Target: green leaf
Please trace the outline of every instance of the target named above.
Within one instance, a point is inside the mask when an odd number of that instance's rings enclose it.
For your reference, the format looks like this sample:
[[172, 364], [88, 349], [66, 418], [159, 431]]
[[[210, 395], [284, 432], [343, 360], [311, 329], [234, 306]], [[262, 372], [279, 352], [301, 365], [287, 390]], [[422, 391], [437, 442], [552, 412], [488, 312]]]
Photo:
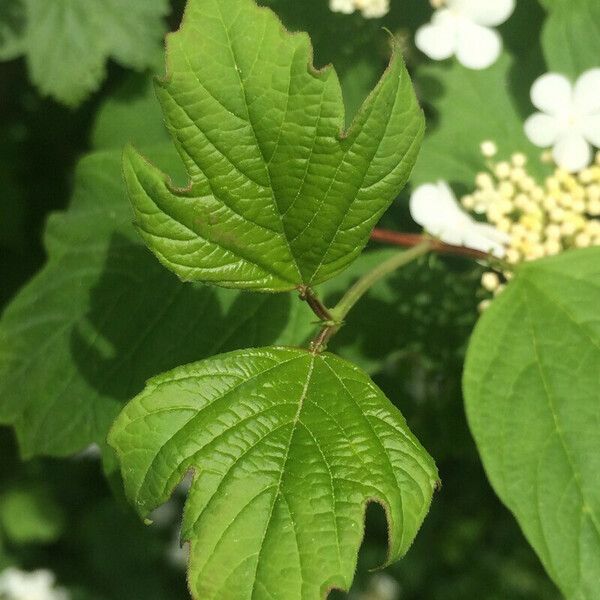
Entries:
[[330, 354], [316, 355], [300, 349], [275, 347], [237, 351], [180, 368], [151, 380], [144, 391], [127, 405], [113, 426], [108, 441], [118, 453], [128, 496], [143, 517], [166, 500], [189, 469], [196, 474], [185, 509], [182, 538], [190, 541], [191, 553], [188, 582], [195, 598], [236, 600], [249, 597], [316, 600], [333, 588], [348, 589], [354, 574], [357, 553], [363, 536], [365, 506], [370, 501], [380, 502], [387, 512], [389, 527], [389, 562], [400, 558], [408, 549], [428, 509], [438, 474], [431, 459], [413, 436], [403, 418], [362, 370]]
[[472, 338], [465, 367], [464, 388], [469, 422], [491, 482], [499, 496], [515, 515], [550, 575], [570, 600], [595, 600], [598, 596], [598, 582], [600, 578], [600, 498], [598, 482], [600, 467], [600, 439], [598, 434], [600, 366], [600, 322], [597, 308], [600, 295], [600, 248], [567, 252], [559, 256], [522, 265], [511, 283], [483, 316]]
[[64, 514], [51, 495], [45, 489], [37, 489], [15, 488], [0, 496], [0, 526], [7, 538], [16, 544], [39, 543], [50, 543], [56, 541], [62, 533], [64, 525]]
[[[443, 179], [472, 186], [477, 173], [487, 169], [486, 160], [481, 154], [480, 146], [483, 141], [492, 140], [498, 145], [499, 157], [505, 158], [516, 152], [522, 152], [532, 159], [527, 169], [533, 174], [544, 174], [546, 169], [539, 161], [540, 150], [532, 145], [525, 136], [523, 125], [524, 120], [515, 97], [508, 90], [511, 85], [511, 72], [514, 67], [514, 60], [506, 51], [495, 64], [486, 70], [476, 71], [463, 67], [456, 61], [449, 65], [429, 64], [418, 69], [416, 81], [426, 101], [430, 103], [437, 116], [429, 134], [425, 138], [411, 181], [416, 185]], [[523, 77], [521, 70], [518, 76]]]
[[415, 159], [425, 124], [399, 51], [395, 50], [389, 68], [359, 113], [350, 131], [343, 131], [345, 117], [339, 81], [331, 66], [317, 72], [311, 64], [312, 48], [306, 34], [288, 35], [270, 10], [257, 7], [253, 0], [190, 0], [181, 30], [168, 38], [167, 77], [156, 88], [165, 116], [191, 180], [187, 188], [175, 188], [164, 174], [130, 148], [125, 157], [125, 175], [141, 235], [160, 261], [183, 279], [205, 281], [228, 287], [277, 291], [323, 282], [340, 272], [358, 256], [368, 240], [372, 228], [405, 183]]
[[[257, 295], [183, 284], [161, 267], [141, 243], [131, 223], [131, 211], [121, 178], [121, 152], [99, 152], [85, 158], [77, 168], [74, 198], [68, 211], [51, 216], [44, 239], [49, 253], [47, 266], [11, 301], [0, 322], [0, 423], [14, 425], [23, 456], [45, 455], [62, 456], [73, 454], [91, 443], [104, 444], [107, 432], [123, 402], [139, 392], [148, 378], [167, 369], [221, 351], [257, 344], [296, 342], [299, 324], [313, 320], [307, 308], [298, 300], [287, 295]], [[177, 169], [178, 159], [170, 146], [146, 150], [165, 168]]]
[[104, 150], [114, 149], [119, 151], [130, 142], [144, 146], [151, 146], [169, 143], [169, 138], [153, 86], [152, 79], [149, 75], [131, 74], [117, 90], [102, 104], [97, 113], [92, 133], [92, 144], [95, 149]]
[[24, 49], [24, 43], [23, 43], [26, 18], [24, 5], [20, 1], [11, 0], [0, 5], [0, 60], [9, 60], [15, 58], [23, 53]]
[[[124, 3], [119, 0], [51, 0], [10, 0], [10, 19], [0, 17], [0, 23], [18, 23], [18, 53], [26, 53], [31, 79], [40, 91], [67, 105], [76, 106], [98, 88], [105, 75], [105, 63], [111, 57], [124, 66], [139, 70], [158, 64], [158, 50], [165, 27], [163, 20], [169, 9], [168, 0], [135, 0]], [[0, 58], [9, 58], [17, 53], [11, 40], [17, 38], [10, 32], [8, 50], [0, 48]], [[7, 30], [7, 25], [0, 25], [0, 33]], [[7, 31], [15, 32], [14, 26]], [[16, 22], [14, 15], [20, 16]]]
[[549, 12], [542, 36], [542, 45], [549, 70], [561, 72], [570, 76], [575, 79], [585, 70], [598, 67], [600, 63], [600, 3], [596, 0], [546, 0], [545, 5]]

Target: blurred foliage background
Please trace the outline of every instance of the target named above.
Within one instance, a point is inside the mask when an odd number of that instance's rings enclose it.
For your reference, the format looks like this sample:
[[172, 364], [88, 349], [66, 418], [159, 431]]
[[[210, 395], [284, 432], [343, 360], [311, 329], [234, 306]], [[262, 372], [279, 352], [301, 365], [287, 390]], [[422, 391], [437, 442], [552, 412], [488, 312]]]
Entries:
[[[550, 600], [558, 597], [511, 516], [497, 501], [486, 479], [465, 422], [460, 385], [465, 346], [477, 316], [479, 268], [458, 259], [434, 258], [406, 269], [375, 289], [354, 312], [332, 348], [361, 363], [406, 416], [412, 430], [436, 460], [444, 482], [417, 541], [405, 559], [385, 571], [397, 584], [369, 571], [385, 561], [387, 535], [384, 517], [376, 507], [369, 510], [367, 532], [352, 598], [368, 600]], [[127, 599], [174, 600], [187, 597], [181, 556], [176, 551], [175, 537], [183, 497], [177, 497], [149, 528], [140, 522], [118, 494], [118, 486], [108, 486], [97, 456], [92, 450], [65, 460], [39, 459], [23, 462], [19, 457], [13, 433], [5, 427], [0, 430], [0, 569], [13, 564], [25, 570], [50, 568], [75, 599], [120, 600]], [[0, 304], [2, 308], [45, 262], [42, 234], [48, 214], [68, 206], [77, 161], [93, 148], [114, 147], [126, 143], [119, 119], [128, 118], [134, 105], [147, 136], [161, 126], [147, 100], [147, 72], [137, 73], [111, 60], [99, 87], [75, 108], [41, 95], [31, 81], [27, 57], [0, 62]], [[358, 15], [344, 16], [331, 13], [325, 0], [265, 0], [291, 29], [308, 30], [313, 40], [317, 66], [332, 62], [340, 74], [350, 119], [385, 67], [389, 43], [380, 21], [367, 21]], [[395, 0], [383, 24], [402, 40], [430, 17], [430, 6], [423, 0]], [[432, 132], [436, 131], [437, 116], [426, 100], [444, 97], [444, 87], [428, 73], [416, 79], [418, 91], [423, 94]], [[402, 201], [385, 218], [385, 226], [406, 230], [413, 228]], [[533, 33], [541, 27], [541, 11], [535, 3], [522, 2], [522, 20]], [[185, 2], [173, 0], [164, 24], [165, 30], [177, 28]], [[406, 61], [414, 72], [422, 59], [407, 44]], [[322, 290], [327, 302], [332, 302], [345, 281]], [[528, 39], [529, 64], [541, 60], [539, 48]], [[515, 51], [523, 50], [523, 38], [508, 34], [508, 46]], [[518, 77], [513, 77], [516, 101], [523, 96]], [[446, 74], [452, 67], [438, 67]]]

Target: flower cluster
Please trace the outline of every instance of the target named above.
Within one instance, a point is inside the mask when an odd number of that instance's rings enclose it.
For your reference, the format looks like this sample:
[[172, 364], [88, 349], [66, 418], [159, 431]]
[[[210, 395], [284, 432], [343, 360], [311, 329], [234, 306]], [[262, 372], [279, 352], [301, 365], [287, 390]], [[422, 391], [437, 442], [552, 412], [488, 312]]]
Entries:
[[[538, 110], [524, 122], [524, 131], [530, 142], [541, 148], [548, 148], [543, 157], [558, 167], [542, 184], [528, 173], [526, 155], [516, 152], [508, 161], [492, 162], [498, 151], [494, 141], [485, 141], [480, 149], [488, 160], [489, 171], [477, 174], [474, 191], [466, 195], [458, 202], [450, 186], [444, 181], [422, 185], [412, 193], [410, 208], [413, 219], [429, 233], [445, 243], [483, 252], [503, 261], [504, 265], [497, 271], [488, 271], [483, 275], [482, 284], [487, 291], [496, 294], [501, 291], [518, 263], [553, 255], [569, 249], [600, 245], [600, 151], [594, 157], [594, 148], [600, 148], [600, 68], [591, 68], [572, 81], [558, 73], [547, 73], [535, 79], [530, 92], [532, 104]], [[415, 37], [415, 45], [432, 60], [442, 60], [455, 56], [464, 67], [484, 70], [496, 61], [502, 51], [502, 39], [494, 28], [506, 21], [515, 10], [517, 0], [430, 0], [434, 13], [429, 23], [419, 28]]]
[[[521, 153], [514, 153], [509, 161], [492, 162], [492, 158], [496, 153], [496, 145], [489, 140], [481, 145], [481, 151], [489, 160], [489, 171], [478, 172], [475, 182], [475, 190], [460, 199], [463, 211], [445, 181], [421, 186], [412, 194], [410, 206], [413, 219], [428, 232], [449, 244], [460, 245], [489, 253], [505, 261], [504, 271], [501, 275], [493, 271], [484, 272], [481, 283], [487, 291], [497, 294], [504, 288], [503, 280], [511, 279], [513, 265], [557, 254], [565, 250], [600, 245], [600, 152], [596, 153], [595, 163], [574, 174], [559, 167], [541, 185], [527, 172], [527, 158]], [[480, 222], [473, 215], [485, 220]]]
[[357, 10], [361, 11], [364, 18], [380, 18], [384, 16], [389, 12], [390, 6], [390, 0], [330, 0], [329, 6], [332, 11], [347, 14], [352, 14]]
[[[476, 191], [461, 198], [462, 207], [485, 217], [488, 223], [509, 236], [504, 258], [509, 265], [557, 254], [565, 250], [600, 245], [600, 152], [597, 152], [594, 164], [573, 175], [560, 167], [540, 185], [527, 171], [527, 160], [523, 154], [517, 153], [512, 156], [510, 161], [490, 162], [490, 172], [480, 172], [476, 178]], [[485, 289], [496, 294], [504, 288], [499, 276], [494, 271], [483, 274], [482, 284]], [[482, 151], [489, 156], [493, 147], [491, 141], [482, 144]], [[510, 280], [510, 269], [503, 274]]]
[[596, 156], [596, 164], [572, 175], [559, 167], [541, 186], [526, 172], [526, 158], [521, 154], [514, 154], [510, 162], [500, 162], [493, 165], [493, 174], [482, 172], [476, 178], [477, 191], [462, 198], [461, 202], [464, 207], [477, 213], [485, 214], [488, 222], [510, 235], [511, 240], [505, 258], [510, 264], [556, 254], [566, 249], [600, 244], [600, 151]]
[[64, 590], [60, 588], [55, 588], [55, 576], [51, 571], [45, 570], [39, 570], [32, 572], [25, 572], [13, 567], [4, 570], [0, 575], [0, 597], [4, 600], [69, 600], [69, 594]]

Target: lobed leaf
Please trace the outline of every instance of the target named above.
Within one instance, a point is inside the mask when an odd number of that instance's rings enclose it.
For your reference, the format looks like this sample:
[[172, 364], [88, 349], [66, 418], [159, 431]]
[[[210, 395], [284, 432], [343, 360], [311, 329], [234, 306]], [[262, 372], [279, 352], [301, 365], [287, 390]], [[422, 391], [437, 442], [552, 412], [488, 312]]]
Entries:
[[368, 240], [372, 228], [405, 183], [414, 162], [425, 125], [399, 52], [396, 48], [388, 69], [362, 108], [349, 131], [343, 132], [345, 117], [339, 80], [331, 66], [317, 71], [312, 65], [312, 48], [306, 34], [289, 35], [270, 10], [257, 7], [253, 0], [190, 0], [181, 30], [168, 37], [167, 78], [156, 87], [170, 131], [190, 177], [189, 187], [177, 189], [165, 175], [129, 148], [123, 168], [141, 236], [162, 263], [185, 280], [200, 280], [224, 286], [273, 291], [318, 284], [339, 273], [358, 256]]
[[514, 279], [483, 316], [472, 338], [465, 367], [464, 390], [469, 422], [488, 475], [498, 495], [514, 514], [551, 576], [569, 600], [596, 600], [600, 578], [600, 489], [597, 483], [600, 466], [600, 322], [597, 309], [600, 286], [600, 248], [566, 252], [559, 256], [522, 265]]
[[407, 551], [428, 509], [438, 475], [432, 460], [412, 435], [401, 415], [362, 370], [330, 354], [316, 355], [300, 349], [273, 347], [232, 352], [182, 367], [151, 380], [145, 390], [125, 407], [111, 430], [109, 441], [119, 456], [127, 494], [143, 517], [165, 501], [189, 470], [195, 473], [185, 510], [182, 537], [190, 542], [189, 586], [195, 598], [216, 599], [278, 598], [282, 600], [315, 600], [325, 597], [332, 588], [349, 589], [354, 573], [357, 554], [363, 535], [365, 506], [370, 500], [383, 504], [389, 521], [389, 562], [399, 558]]

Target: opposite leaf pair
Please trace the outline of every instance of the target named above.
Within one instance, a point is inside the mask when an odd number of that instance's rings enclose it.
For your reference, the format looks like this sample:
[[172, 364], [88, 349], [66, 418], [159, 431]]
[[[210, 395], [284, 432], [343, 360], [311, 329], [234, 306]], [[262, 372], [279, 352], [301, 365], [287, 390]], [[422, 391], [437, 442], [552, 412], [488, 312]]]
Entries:
[[[253, 0], [190, 0], [181, 30], [168, 39], [168, 77], [156, 87], [167, 122], [190, 179], [188, 188], [178, 189], [131, 148], [125, 155], [125, 177], [141, 235], [160, 261], [183, 279], [269, 292], [308, 288], [338, 275], [360, 254], [374, 225], [405, 183], [415, 161], [425, 125], [399, 52], [395, 51], [388, 70], [362, 108], [349, 132], [343, 133], [344, 113], [340, 85], [333, 68], [313, 69], [311, 44], [305, 34], [289, 35], [269, 10], [257, 8]], [[282, 598], [289, 600], [319, 600], [333, 588], [349, 589], [364, 528], [364, 509], [370, 500], [386, 507], [390, 530], [389, 561], [397, 559], [408, 549], [427, 511], [437, 479], [436, 467], [390, 403], [361, 370], [331, 355], [297, 349], [267, 348], [240, 351], [205, 360], [157, 378], [121, 412], [108, 439], [120, 457], [127, 493], [143, 516], [165, 501], [188, 469], [197, 473], [186, 508], [183, 537], [191, 542], [190, 587], [194, 596], [203, 599]]]

